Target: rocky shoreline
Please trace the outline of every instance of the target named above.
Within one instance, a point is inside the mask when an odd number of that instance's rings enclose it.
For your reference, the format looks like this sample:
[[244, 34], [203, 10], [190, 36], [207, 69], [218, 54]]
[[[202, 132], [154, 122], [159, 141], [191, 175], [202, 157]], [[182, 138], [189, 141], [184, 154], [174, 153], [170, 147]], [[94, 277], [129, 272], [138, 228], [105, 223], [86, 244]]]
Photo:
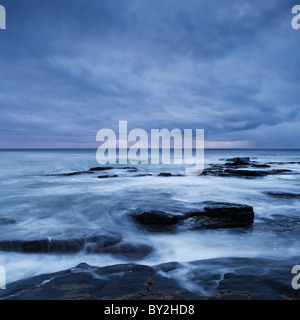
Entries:
[[[104, 267], [97, 267], [82, 263], [73, 268], [54, 273], [40, 275], [8, 284], [5, 290], [0, 291], [0, 300], [300, 300], [300, 293], [291, 287], [291, 270], [289, 262], [258, 258], [220, 258], [190, 262], [182, 264], [175, 262], [166, 263], [151, 267], [143, 265], [129, 264], [115, 265]], [[178, 274], [184, 275], [180, 281]]]
[[[98, 232], [83, 234], [73, 238], [63, 237], [47, 237], [27, 239], [0, 239], [0, 251], [41, 254], [71, 254], [81, 252], [88, 254], [107, 254], [124, 259], [131, 263], [103, 267], [91, 266], [83, 263], [73, 268], [50, 274], [45, 274], [7, 284], [7, 289], [0, 291], [0, 299], [6, 300], [47, 299], [160, 299], [192, 299], [197, 300], [218, 299], [300, 299], [300, 294], [291, 288], [290, 266], [295, 264], [295, 259], [292, 263], [259, 258], [222, 258], [189, 262], [185, 263], [171, 262], [151, 267], [132, 263], [150, 256], [156, 250], [147, 243], [125, 241], [120, 233], [100, 229]], [[170, 210], [147, 207], [136, 208], [127, 214], [126, 219], [144, 233], [175, 233], [184, 231], [199, 232], [210, 229], [225, 229], [246, 230], [252, 227], [255, 218], [254, 207], [245, 204], [217, 201], [204, 201], [193, 206], [186, 207], [179, 203], [174, 204], [175, 211], [170, 204]], [[241, 178], [256, 178], [271, 175], [281, 175], [294, 174], [293, 170], [273, 168], [271, 165], [300, 164], [300, 162], [278, 162], [259, 163], [247, 157], [226, 158], [224, 164], [212, 164], [203, 171], [202, 175]], [[124, 170], [134, 173], [139, 170], [135, 167], [103, 167], [92, 167], [86, 171], [52, 174], [45, 175], [66, 177], [103, 172], [97, 179], [118, 178], [119, 174], [107, 174], [115, 169]], [[291, 201], [300, 197], [298, 193], [271, 191], [262, 191], [266, 196], [280, 198]], [[273, 222], [275, 230], [297, 232], [298, 223], [295, 219], [286, 226], [277, 225]], [[0, 217], [0, 228], [17, 223], [19, 221], [6, 217]], [[164, 178], [182, 176], [181, 174], [162, 172], [155, 176]], [[132, 177], [151, 176], [152, 173], [138, 173]], [[186, 279], [181, 281], [177, 274], [185, 274]]]

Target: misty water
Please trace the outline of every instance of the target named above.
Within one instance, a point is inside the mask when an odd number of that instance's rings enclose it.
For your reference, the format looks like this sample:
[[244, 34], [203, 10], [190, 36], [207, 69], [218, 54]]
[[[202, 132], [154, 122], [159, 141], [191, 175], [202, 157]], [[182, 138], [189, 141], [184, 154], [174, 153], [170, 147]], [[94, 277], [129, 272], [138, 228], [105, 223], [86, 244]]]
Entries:
[[[95, 150], [0, 150], [0, 217], [15, 219], [16, 223], [0, 225], [0, 240], [25, 240], [47, 238], [77, 238], [83, 235], [95, 234], [100, 230], [121, 234], [124, 241], [144, 243], [153, 247], [153, 252], [145, 258], [138, 260], [132, 260], [109, 254], [98, 254], [82, 252], [57, 254], [5, 252], [0, 252], [0, 264], [6, 268], [7, 283], [40, 274], [53, 272], [73, 267], [82, 262], [97, 266], [104, 266], [129, 262], [153, 266], [162, 263], [173, 261], [183, 262], [224, 257], [261, 257], [288, 261], [299, 254], [300, 236], [294, 229], [300, 222], [299, 198], [270, 197], [265, 191], [300, 193], [300, 164], [273, 164], [272, 168], [289, 169], [293, 170], [292, 174], [272, 175], [257, 178], [225, 177], [198, 175], [185, 175], [185, 165], [127, 165], [136, 167], [137, 171], [126, 169], [118, 169], [118, 165], [112, 165], [116, 168], [99, 174], [119, 175], [115, 178], [98, 179], [98, 174], [84, 174], [72, 176], [50, 176], [48, 175], [88, 170], [98, 165]], [[179, 211], [191, 208], [196, 208], [204, 201], [216, 201], [246, 204], [254, 208], [255, 217], [253, 227], [246, 229], [225, 229], [184, 231], [173, 233], [151, 233], [140, 228], [130, 218], [130, 214], [137, 209], [155, 209], [165, 211]], [[207, 149], [205, 153], [205, 165], [224, 163], [225, 159], [238, 156], [249, 157], [258, 163], [275, 162], [293, 162], [300, 161], [300, 150], [217, 150]], [[162, 172], [169, 172], [178, 176], [162, 177], [157, 175]], [[177, 277], [184, 277], [185, 269]]]

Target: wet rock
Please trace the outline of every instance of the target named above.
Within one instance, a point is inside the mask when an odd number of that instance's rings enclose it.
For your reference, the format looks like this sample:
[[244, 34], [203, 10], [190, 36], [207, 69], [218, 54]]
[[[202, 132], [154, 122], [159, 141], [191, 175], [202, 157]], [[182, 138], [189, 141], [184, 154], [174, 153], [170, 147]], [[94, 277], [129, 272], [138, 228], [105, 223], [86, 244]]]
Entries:
[[286, 198], [300, 198], [300, 194], [298, 193], [279, 192], [268, 191], [264, 192], [264, 193], [270, 196]]
[[289, 169], [288, 169], [275, 169], [271, 170], [270, 174], [276, 174], [289, 173], [293, 171]]
[[8, 240], [0, 241], [0, 250], [2, 251], [30, 253], [72, 253], [77, 252], [83, 249], [84, 243], [84, 239], [57, 240], [43, 239], [38, 239], [36, 240]]
[[233, 176], [239, 176], [254, 177], [258, 177], [265, 176], [269, 174], [274, 174], [272, 173], [267, 171], [251, 170], [243, 170], [237, 169], [239, 170], [233, 169], [227, 169], [223, 171], [225, 172], [223, 173]]
[[252, 207], [247, 205], [231, 203], [207, 201], [208, 202], [204, 202], [204, 212], [189, 213], [186, 215], [188, 219], [185, 224], [189, 230], [204, 229], [226, 228], [249, 227], [253, 224], [254, 220], [254, 212]]
[[131, 216], [134, 220], [134, 221], [150, 230], [157, 231], [161, 230], [162, 231], [167, 231], [168, 229], [172, 229], [177, 223], [177, 222], [183, 218], [183, 216], [170, 213], [162, 211], [154, 210], [144, 211], [140, 210], [136, 210]]
[[131, 243], [124, 242], [116, 244], [110, 246], [106, 246], [104, 247], [100, 245], [98, 244], [100, 243], [90, 244], [85, 250], [89, 253], [104, 253], [111, 254], [127, 258], [127, 259], [136, 260], [145, 258], [147, 256], [152, 253], [153, 249], [152, 247], [146, 244], [140, 243]]
[[182, 231], [187, 230], [223, 228], [238, 228], [236, 227], [244, 228], [249, 227], [253, 224], [254, 218], [254, 212], [252, 207], [247, 205], [223, 202], [205, 201], [200, 209], [179, 214], [175, 214], [159, 211], [152, 210], [143, 212], [143, 211], [138, 212], [131, 215], [135, 222], [143, 226], [146, 230], [151, 231], [159, 232], [174, 231], [178, 230]]
[[100, 179], [111, 178], [115, 178], [119, 176], [117, 175], [102, 175], [97, 177]]
[[269, 162], [266, 164], [274, 164], [278, 165], [293, 164], [298, 164], [299, 166], [300, 162], [297, 162], [293, 161], [291, 162]]
[[2, 217], [4, 218], [0, 218], [0, 225], [5, 225], [12, 224], [16, 223], [16, 220], [9, 218]]
[[76, 239], [51, 239], [50, 237], [46, 238], [30, 240], [4, 240], [0, 241], [0, 251], [16, 252], [31, 253], [74, 253], [83, 250], [87, 243], [97, 243], [98, 246], [104, 247], [116, 244], [122, 240], [121, 236], [118, 234], [113, 234], [106, 232], [101, 232], [101, 234], [97, 234], [88, 236], [84, 236]]
[[114, 169], [113, 167], [93, 167], [95, 168], [91, 168], [90, 171], [104, 171]]
[[[178, 262], [166, 263], [151, 267], [143, 265], [129, 264], [114, 265], [105, 267], [97, 267], [82, 263], [73, 268], [53, 273], [40, 275], [11, 283], [6, 284], [6, 290], [0, 290], [0, 300], [136, 300], [264, 300], [300, 300], [300, 290], [294, 290], [291, 285], [291, 266], [299, 263], [299, 258], [294, 258], [286, 261], [257, 258], [234, 258], [219, 258], [188, 262], [183, 264]], [[189, 291], [192, 286], [193, 292]]]
[[225, 166], [242, 166], [249, 165], [251, 161], [250, 162], [250, 157], [234, 157], [236, 158], [232, 158], [226, 159], [227, 163], [225, 163]]
[[256, 164], [252, 163], [251, 165], [252, 167], [265, 168], [270, 168], [271, 166], [267, 164]]
[[293, 171], [289, 169], [282, 169], [262, 170], [250, 169], [253, 168], [270, 168], [271, 162], [267, 163], [259, 163], [250, 160], [250, 157], [236, 157], [232, 158], [226, 159], [226, 161], [231, 161], [224, 164], [211, 164], [210, 167], [204, 169], [201, 175], [212, 175], [226, 177], [263, 177], [268, 175], [283, 174], [287, 174]]
[[98, 234], [88, 236], [84, 239], [87, 244], [94, 243], [99, 247], [105, 248], [103, 247], [105, 247], [114, 245], [118, 243], [122, 240], [122, 238], [121, 234], [118, 233], [102, 232], [103, 233], [98, 235]]
[[104, 268], [89, 266], [83, 262], [74, 268], [50, 274], [46, 274], [15, 282], [7, 285], [5, 290], [0, 290], [0, 299], [5, 300], [88, 300], [111, 299], [126, 300], [159, 299], [163, 300], [168, 299], [196, 299], [196, 295], [178, 286], [177, 281], [162, 276], [151, 267], [142, 265], [126, 264], [109, 266]]
[[61, 174], [50, 174], [45, 176], [71, 176], [83, 174], [92, 174], [95, 172], [91, 171], [80, 171], [78, 172], [65, 173]]
[[170, 173], [159, 173], [158, 176], [163, 176], [165, 177], [174, 176]]
[[230, 158], [226, 159], [226, 161], [238, 163], [241, 162], [248, 164], [250, 161], [250, 157], [233, 157], [235, 158]]

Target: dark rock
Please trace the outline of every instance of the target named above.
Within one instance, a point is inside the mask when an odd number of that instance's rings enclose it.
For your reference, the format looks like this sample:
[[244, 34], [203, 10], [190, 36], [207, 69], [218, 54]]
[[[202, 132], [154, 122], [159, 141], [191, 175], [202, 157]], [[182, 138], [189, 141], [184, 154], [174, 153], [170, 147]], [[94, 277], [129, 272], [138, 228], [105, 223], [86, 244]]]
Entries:
[[294, 161], [292, 162], [269, 162], [266, 164], [274, 164], [278, 165], [293, 164], [298, 164], [299, 166], [300, 162], [296, 162]]
[[153, 249], [152, 247], [146, 244], [138, 243], [129, 243], [123, 242], [125, 243], [120, 243], [109, 246], [105, 246], [105, 247], [102, 246], [97, 243], [93, 244], [90, 244], [86, 249], [88, 253], [104, 253], [116, 255], [124, 257], [133, 260], [142, 259], [152, 253]]
[[7, 285], [5, 290], [0, 290], [0, 299], [5, 300], [96, 300], [119, 299], [123, 300], [172, 299], [196, 299], [197, 295], [178, 286], [177, 281], [161, 276], [152, 268], [147, 266], [130, 264], [117, 265], [100, 268], [81, 263], [77, 267], [59, 272], [46, 275], [37, 276], [27, 279], [18, 281]]
[[91, 171], [80, 171], [78, 172], [65, 173], [61, 174], [50, 174], [45, 176], [71, 176], [83, 174], [92, 174], [95, 172]]
[[269, 174], [274, 174], [267, 171], [251, 170], [239, 170], [231, 169], [227, 169], [223, 172], [226, 173], [232, 176], [239, 176], [256, 177], [265, 176]]
[[226, 161], [235, 162], [240, 162], [249, 163], [250, 161], [250, 157], [233, 157], [235, 158], [230, 158], [226, 159]]
[[5, 225], [12, 224], [16, 223], [16, 220], [9, 218], [0, 218], [0, 225]]
[[122, 240], [122, 238], [121, 234], [115, 233], [106, 232], [102, 232], [102, 234], [97, 234], [88, 236], [85, 238], [85, 242], [89, 244], [90, 243], [94, 243], [99, 247], [105, 248], [103, 247], [105, 247], [114, 245], [118, 243]]
[[251, 165], [252, 167], [265, 168], [270, 168], [271, 166], [267, 164], [256, 164], [252, 163]]
[[158, 176], [163, 176], [165, 177], [174, 176], [170, 173], [159, 173]]
[[152, 230], [151, 226], [152, 228], [153, 226], [153, 231], [166, 231], [176, 225], [179, 220], [183, 218], [184, 217], [180, 215], [176, 215], [162, 211], [152, 210], [146, 211], [136, 210], [131, 216], [135, 221], [136, 222], [144, 226], [149, 226], [148, 230]]
[[249, 227], [253, 224], [254, 218], [254, 212], [252, 207], [247, 205], [231, 203], [207, 201], [203, 203], [203, 209], [191, 211], [181, 214], [174, 214], [161, 211], [150, 210], [148, 211], [139, 211], [131, 215], [136, 222], [143, 226], [146, 230], [159, 232], [176, 231], [176, 229], [183, 231], [184, 230], [209, 229], [216, 228], [235, 228], [239, 227], [242, 228]]
[[248, 163], [240, 162], [228, 162], [230, 163], [225, 163], [224, 166], [227, 167], [247, 167], [248, 165]]
[[0, 251], [18, 252], [29, 253], [71, 253], [78, 252], [84, 249], [87, 243], [96, 243], [100, 247], [105, 248], [103, 247], [114, 245], [121, 241], [122, 237], [118, 234], [114, 234], [107, 232], [103, 232], [94, 235], [84, 236], [80, 238], [74, 239], [54, 239], [48, 238], [29, 240], [4, 240], [0, 241]]
[[95, 168], [91, 168], [90, 171], [104, 171], [114, 169], [113, 167], [93, 167]]
[[[174, 262], [162, 264], [152, 267], [143, 265], [127, 264], [115, 265], [104, 267], [96, 267], [82, 263], [73, 268], [54, 273], [41, 275], [7, 284], [5, 290], [0, 290], [0, 300], [7, 300], [135, 300], [249, 300], [300, 300], [300, 290], [294, 290], [291, 285], [291, 266], [300, 263], [298, 257], [288, 260], [276, 260], [257, 258], [232, 258], [222, 258], [188, 262], [183, 264]], [[192, 284], [193, 292], [189, 289]]]
[[77, 252], [83, 249], [84, 245], [84, 239], [57, 240], [43, 239], [36, 240], [8, 240], [0, 241], [0, 251], [10, 251], [28, 253], [72, 253]]
[[118, 175], [102, 175], [97, 177], [100, 179], [111, 178], [119, 177], [118, 176]]
[[291, 198], [300, 198], [300, 194], [295, 193], [279, 192], [268, 191], [263, 193], [265, 193], [265, 194], [276, 197]]
[[137, 177], [141, 177], [148, 176], [152, 176], [152, 174], [138, 174], [134, 176]]
[[186, 216], [188, 218], [184, 224], [189, 230], [202, 229], [228, 228], [232, 228], [243, 227], [241, 228], [249, 227], [253, 224], [254, 218], [254, 212], [251, 206], [239, 204], [219, 202], [208, 201], [204, 203], [204, 211], [188, 213]]
[[275, 169], [271, 170], [270, 174], [276, 174], [289, 173], [293, 171], [289, 169], [288, 169]]

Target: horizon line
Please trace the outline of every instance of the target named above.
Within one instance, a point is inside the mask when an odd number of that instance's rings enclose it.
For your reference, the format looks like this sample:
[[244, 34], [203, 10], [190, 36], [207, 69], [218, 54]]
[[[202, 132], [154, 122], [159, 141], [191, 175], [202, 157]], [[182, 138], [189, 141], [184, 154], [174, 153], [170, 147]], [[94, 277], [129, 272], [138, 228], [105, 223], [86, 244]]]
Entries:
[[[241, 148], [237, 147], [233, 148], [218, 148], [204, 147], [204, 150], [259, 150], [257, 149], [266, 150], [300, 150], [300, 147], [284, 147], [286, 148], [280, 147], [261, 147]], [[96, 150], [99, 148], [97, 147], [93, 148], [71, 147], [59, 147], [39, 148], [31, 147], [33, 148], [26, 147], [28, 148], [0, 148], [0, 150]], [[174, 148], [170, 147], [170, 150], [180, 149], [184, 150], [184, 148]], [[152, 148], [154, 149], [158, 149], [162, 150], [164, 148], [158, 147], [160, 148]], [[153, 149], [150, 147], [146, 147], [148, 148], [140, 148], [143, 149]], [[187, 148], [195, 150], [196, 149], [194, 146], [193, 148]], [[125, 149], [123, 148], [115, 148], [118, 149]], [[131, 148], [127, 148], [128, 151]]]

